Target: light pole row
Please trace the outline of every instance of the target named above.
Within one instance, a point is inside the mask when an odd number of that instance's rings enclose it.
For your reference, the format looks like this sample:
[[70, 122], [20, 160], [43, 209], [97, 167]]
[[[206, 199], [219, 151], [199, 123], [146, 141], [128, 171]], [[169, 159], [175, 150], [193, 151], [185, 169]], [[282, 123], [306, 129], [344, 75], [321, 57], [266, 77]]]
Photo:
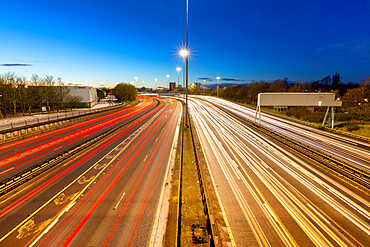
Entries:
[[[221, 79], [218, 75], [216, 78], [218, 83], [217, 84], [217, 97], [219, 97], [219, 80]], [[179, 82], [179, 74], [182, 69], [180, 68], [182, 67], [177, 67], [176, 70], [178, 73], [178, 85], [180, 85]], [[180, 53], [181, 56], [187, 56], [186, 50], [181, 50]], [[156, 90], [158, 89], [158, 85], [157, 83], [158, 79], [156, 77], [154, 80], [156, 84]], [[138, 77], [136, 75], [134, 78], [136, 81], [136, 88], [137, 86]], [[169, 79], [170, 75], [166, 74], [167, 81], [169, 84]], [[204, 79], [203, 81], [204, 85], [203, 83], [204, 91], [206, 87], [205, 86], [206, 80]], [[188, 86], [186, 86], [186, 91], [188, 94]], [[144, 86], [144, 81], [142, 81], [142, 82]]]
[[216, 78], [218, 82], [217, 91], [217, 97], [219, 97], [219, 82], [220, 78], [218, 75]]
[[[137, 89], [138, 87], [137, 82], [139, 78], [136, 76], [134, 78], [136, 82], [135, 85]], [[156, 84], [156, 91], [158, 88], [158, 82], [157, 84], [158, 80], [156, 77], [154, 80]], [[167, 80], [168, 82], [168, 80], [170, 76], [171, 75], [166, 75]], [[142, 81], [142, 82], [144, 86], [145, 81]], [[180, 69], [181, 71], [181, 68]]]

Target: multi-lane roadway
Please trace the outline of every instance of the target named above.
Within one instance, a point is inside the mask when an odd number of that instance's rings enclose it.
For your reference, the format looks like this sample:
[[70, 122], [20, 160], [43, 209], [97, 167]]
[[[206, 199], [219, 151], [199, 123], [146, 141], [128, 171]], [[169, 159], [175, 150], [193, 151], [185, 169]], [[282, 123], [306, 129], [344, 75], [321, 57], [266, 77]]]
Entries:
[[[285, 119], [276, 117], [269, 114], [262, 113], [262, 118], [261, 125], [280, 133], [315, 149], [323, 151], [329, 154], [370, 172], [370, 157], [369, 152], [370, 148], [370, 144], [361, 141], [357, 141], [347, 137], [342, 136], [315, 128], [296, 123]], [[229, 101], [213, 97], [200, 97], [220, 107], [225, 110], [244, 118], [253, 121], [255, 116], [255, 110], [251, 109]]]
[[2, 181], [32, 167], [36, 164], [42, 163], [55, 156], [80, 145], [86, 141], [125, 123], [133, 119], [137, 116], [154, 108], [157, 103], [154, 100], [144, 99], [142, 103], [135, 106], [106, 113], [98, 114], [92, 119], [51, 131], [46, 132], [5, 144], [0, 145], [0, 181]]
[[[0, 146], [0, 182], [57, 154], [73, 148], [111, 129], [116, 129], [113, 133], [105, 137], [47, 171], [18, 187], [0, 198], [0, 246], [134, 246], [161, 245], [166, 221], [165, 209], [168, 199], [166, 189], [170, 180], [170, 170], [173, 163], [182, 107], [178, 100], [166, 98], [144, 98], [138, 105], [76, 124], [6, 144]], [[236, 104], [212, 97], [191, 97], [189, 104], [190, 111], [212, 179], [232, 243], [237, 246], [368, 246], [370, 237], [370, 190], [337, 175], [321, 171], [318, 166], [259, 134], [242, 123], [235, 116], [253, 120], [254, 111]], [[334, 156], [362, 169], [370, 170], [369, 144], [321, 131], [264, 114], [262, 124], [293, 139]]]
[[[75, 138], [82, 139], [90, 133], [105, 127], [106, 120], [123, 124], [133, 114], [140, 117], [126, 124], [111, 135], [95, 143], [86, 149], [0, 198], [0, 246], [144, 246], [161, 241], [163, 232], [157, 230], [165, 220], [160, 207], [165, 199], [164, 189], [169, 181], [169, 173], [178, 131], [182, 108], [178, 101], [170, 99], [145, 99], [136, 106], [125, 110], [125, 113], [117, 113], [93, 120], [91, 124], [80, 130], [77, 125], [46, 133], [37, 137], [53, 142], [48, 144], [35, 144], [36, 138], [32, 137], [18, 142], [19, 150], [2, 152], [3, 171], [14, 166], [17, 170], [24, 163], [48, 152], [53, 152], [55, 145], [72, 142]], [[34, 143], [34, 148], [25, 147], [29, 143]], [[11, 144], [0, 148], [9, 149]], [[58, 133], [73, 133], [65, 136]], [[139, 114], [144, 110], [146, 114]]]
[[[319, 170], [309, 162], [298, 158], [295, 154], [283, 149], [277, 144], [263, 137], [234, 118], [233, 114], [241, 115], [247, 118], [253, 118], [254, 112], [246, 108], [223, 100], [210, 97], [204, 98], [191, 98], [189, 102], [190, 114], [193, 119], [220, 202], [224, 211], [225, 219], [230, 227], [229, 231], [235, 245], [242, 246], [368, 246], [370, 237], [370, 193], [367, 189], [345, 180], [334, 178]], [[265, 115], [262, 123], [308, 143], [332, 154], [348, 160], [359, 166], [369, 169], [369, 148], [368, 144], [329, 134]]]

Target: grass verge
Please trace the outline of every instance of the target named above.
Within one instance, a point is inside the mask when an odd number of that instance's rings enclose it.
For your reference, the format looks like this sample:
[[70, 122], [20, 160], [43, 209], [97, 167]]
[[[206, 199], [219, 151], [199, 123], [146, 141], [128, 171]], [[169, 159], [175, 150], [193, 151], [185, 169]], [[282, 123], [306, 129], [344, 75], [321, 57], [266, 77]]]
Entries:
[[184, 129], [183, 142], [183, 153], [182, 176], [182, 185], [181, 208], [181, 233], [180, 242], [181, 246], [209, 246], [207, 230], [207, 218], [205, 214], [199, 183], [198, 173], [196, 166], [196, 160], [191, 132], [189, 128]]

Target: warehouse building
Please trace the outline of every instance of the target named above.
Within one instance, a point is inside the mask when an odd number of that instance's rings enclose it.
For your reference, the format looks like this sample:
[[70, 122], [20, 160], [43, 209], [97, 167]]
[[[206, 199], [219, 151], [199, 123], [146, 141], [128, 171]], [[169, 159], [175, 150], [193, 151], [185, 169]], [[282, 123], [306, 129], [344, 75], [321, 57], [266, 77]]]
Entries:
[[82, 99], [81, 102], [82, 102], [84, 107], [91, 107], [95, 106], [98, 102], [97, 92], [96, 88], [95, 88], [88, 86], [68, 86], [68, 87], [70, 90], [69, 94], [72, 96], [82, 97], [80, 98]]

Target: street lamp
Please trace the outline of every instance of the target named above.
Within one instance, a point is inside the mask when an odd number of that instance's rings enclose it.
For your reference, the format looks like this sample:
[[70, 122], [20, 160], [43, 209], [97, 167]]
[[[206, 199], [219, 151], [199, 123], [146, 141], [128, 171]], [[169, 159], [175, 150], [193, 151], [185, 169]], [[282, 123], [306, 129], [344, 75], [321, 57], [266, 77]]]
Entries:
[[[179, 54], [182, 58], [183, 56], [183, 68], [184, 72], [186, 70], [185, 65], [186, 67], [186, 61], [185, 63], [186, 58], [188, 55], [188, 51], [185, 49], [181, 49], [179, 52]], [[183, 88], [185, 88], [185, 73], [183, 73]]]
[[187, 57], [188, 53], [189, 52], [185, 49], [181, 49], [179, 53], [180, 55], [181, 56], [185, 58]]
[[179, 54], [182, 58], [183, 56], [183, 70], [184, 68], [183, 76], [183, 85], [182, 85], [185, 90], [186, 90], [187, 87], [185, 87], [185, 74], [187, 73], [184, 73], [186, 70], [186, 61], [185, 63], [186, 58], [188, 55], [188, 51], [185, 49], [181, 49], [179, 52]]
[[206, 90], [205, 86], [206, 80], [205, 79], [203, 80], [204, 84], [204, 95]]
[[217, 91], [217, 97], [219, 97], [219, 82], [220, 78], [218, 75], [216, 78], [218, 82]]
[[157, 83], [158, 79], [156, 77], [154, 80], [156, 83], [156, 92], [158, 90], [157, 87]]
[[179, 74], [181, 70], [181, 67], [177, 67], [176, 69], [178, 73], [178, 87], [179, 85]]
[[187, 25], [186, 32], [186, 67], [186, 106], [185, 123], [186, 127], [188, 127], [188, 92], [188, 60], [189, 52], [188, 35], [188, 26], [189, 28], [188, 21], [188, 11], [189, 1], [187, 0], [186, 3], [186, 21]]

